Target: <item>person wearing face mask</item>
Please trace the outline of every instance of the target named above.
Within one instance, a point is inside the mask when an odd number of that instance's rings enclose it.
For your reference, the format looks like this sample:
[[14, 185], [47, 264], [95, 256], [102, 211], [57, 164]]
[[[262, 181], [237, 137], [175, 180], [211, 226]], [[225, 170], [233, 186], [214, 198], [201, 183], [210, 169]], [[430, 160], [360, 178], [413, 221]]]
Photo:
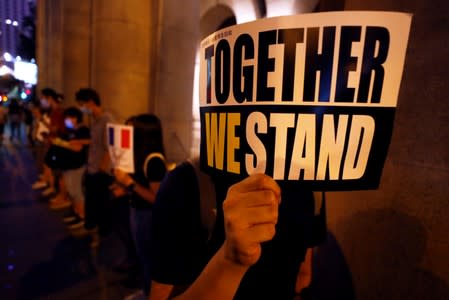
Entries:
[[54, 90], [50, 88], [44, 88], [41, 92], [40, 104], [42, 109], [50, 111], [49, 112], [50, 121], [48, 125], [50, 129], [50, 138], [54, 138], [64, 133], [65, 128], [64, 121], [64, 110], [61, 105], [62, 98], [60, 94], [59, 94]]
[[[39, 102], [34, 102], [31, 107], [31, 111], [33, 115], [32, 135], [33, 143], [33, 155], [36, 162], [36, 166], [40, 175], [40, 179], [42, 179], [43, 173], [45, 152], [46, 152], [45, 139], [49, 132], [49, 128], [45, 124], [49, 124], [49, 119], [48, 112], [42, 109]], [[37, 180], [33, 185], [34, 188], [44, 187], [48, 184], [41, 180]]]
[[[64, 111], [61, 105], [61, 98], [56, 91], [50, 88], [45, 88], [41, 90], [40, 101], [40, 106], [43, 111], [47, 112], [48, 118], [41, 118], [42, 126], [47, 128], [48, 132], [43, 137], [45, 152], [47, 152], [53, 140], [63, 134], [65, 130], [64, 117]], [[42, 177], [32, 185], [33, 189], [38, 189], [45, 188], [41, 196], [48, 197], [53, 195], [57, 195], [50, 201], [55, 202], [63, 202], [62, 197], [63, 193], [56, 191], [56, 182], [58, 181], [60, 189], [64, 190], [63, 180], [57, 180], [60, 176], [58, 170], [54, 169], [53, 170], [46, 164], [44, 164]]]
[[109, 208], [109, 186], [113, 180], [111, 172], [111, 162], [108, 150], [106, 135], [106, 129], [107, 123], [113, 121], [112, 116], [102, 108], [100, 97], [97, 92], [90, 88], [81, 88], [75, 95], [78, 104], [81, 110], [89, 114], [90, 120], [90, 139], [82, 141], [81, 142], [89, 145], [87, 164], [85, 178], [85, 227], [92, 235], [92, 240], [91, 247], [97, 247], [99, 242], [99, 238], [98, 234], [105, 235], [111, 231], [111, 218], [107, 212]]
[[81, 141], [90, 139], [90, 132], [88, 128], [82, 124], [82, 120], [83, 116], [81, 111], [75, 107], [69, 107], [64, 112], [64, 121], [66, 132], [64, 136], [64, 140], [57, 142], [60, 146], [64, 147], [69, 150], [67, 158], [68, 161], [62, 176], [67, 193], [66, 195], [73, 208], [73, 214], [66, 216], [64, 219], [70, 229], [75, 229], [83, 227], [84, 223], [84, 217], [85, 213], [84, 206], [84, 198], [82, 186], [82, 178], [85, 171], [85, 167], [87, 160], [88, 145], [82, 143]]

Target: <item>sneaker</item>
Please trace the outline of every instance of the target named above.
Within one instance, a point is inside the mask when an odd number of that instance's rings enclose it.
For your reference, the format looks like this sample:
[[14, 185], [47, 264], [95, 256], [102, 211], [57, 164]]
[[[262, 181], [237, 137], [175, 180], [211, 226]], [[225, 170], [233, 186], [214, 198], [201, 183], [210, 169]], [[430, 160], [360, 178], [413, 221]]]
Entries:
[[33, 190], [37, 190], [45, 188], [48, 186], [47, 182], [40, 180], [36, 181], [36, 182], [31, 185], [33, 186], [31, 186]]
[[76, 220], [77, 220], [78, 216], [72, 213], [73, 214], [69, 214], [63, 217], [63, 222], [67, 224], [68, 224]]
[[146, 299], [144, 292], [141, 290], [138, 291], [132, 294], [125, 297], [124, 300], [142, 300]]
[[84, 228], [84, 220], [78, 217], [75, 220], [67, 224], [68, 229], [72, 229], [73, 231], [73, 229]]
[[43, 197], [47, 197], [55, 193], [56, 192], [54, 188], [50, 187], [46, 188], [42, 193], [42, 195]]
[[64, 198], [62, 194], [58, 194], [56, 195], [51, 197], [48, 201], [48, 202], [50, 205], [54, 205], [61, 202], [65, 200], [65, 196]]
[[53, 210], [62, 209], [70, 207], [72, 204], [71, 202], [67, 200], [62, 200], [64, 201], [55, 201], [51, 203], [50, 202], [49, 208]]
[[90, 237], [90, 233], [83, 227], [81, 227], [74, 229], [70, 229], [70, 233], [73, 237], [78, 238], [86, 239], [86, 238]]

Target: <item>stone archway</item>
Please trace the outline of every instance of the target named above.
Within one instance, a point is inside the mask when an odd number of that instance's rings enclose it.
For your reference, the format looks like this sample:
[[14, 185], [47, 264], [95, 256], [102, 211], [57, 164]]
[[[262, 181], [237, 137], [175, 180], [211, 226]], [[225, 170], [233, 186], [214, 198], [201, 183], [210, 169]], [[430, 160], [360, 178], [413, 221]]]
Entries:
[[[201, 40], [210, 34], [220, 29], [230, 26], [235, 25], [237, 21], [234, 13], [232, 9], [226, 5], [218, 4], [204, 13], [200, 20], [200, 40]], [[192, 135], [191, 154], [192, 156], [199, 155], [200, 135], [199, 105], [199, 90], [198, 92], [199, 84], [199, 53], [197, 48], [197, 53], [195, 61], [193, 89], [192, 110], [193, 121], [192, 128]]]
[[220, 28], [222, 24], [226, 22], [226, 20], [233, 19], [236, 25], [236, 20], [235, 15], [231, 8], [227, 6], [222, 4], [218, 4], [210, 9], [201, 17], [200, 22], [200, 38], [202, 39], [215, 31]]

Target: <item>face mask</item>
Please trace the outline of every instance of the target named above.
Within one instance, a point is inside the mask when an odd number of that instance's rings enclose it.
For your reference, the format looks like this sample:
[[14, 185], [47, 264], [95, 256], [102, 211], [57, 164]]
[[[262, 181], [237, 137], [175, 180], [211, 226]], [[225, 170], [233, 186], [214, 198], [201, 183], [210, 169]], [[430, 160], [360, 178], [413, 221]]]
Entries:
[[80, 108], [81, 111], [86, 114], [91, 114], [91, 110], [88, 108], [83, 106], [83, 107]]
[[72, 121], [73, 120], [67, 119], [65, 119], [64, 121], [66, 128], [71, 129], [75, 128], [74, 127], [74, 125]]
[[49, 104], [48, 100], [44, 98], [41, 98], [40, 101], [41, 107], [44, 108], [49, 108], [50, 105]]

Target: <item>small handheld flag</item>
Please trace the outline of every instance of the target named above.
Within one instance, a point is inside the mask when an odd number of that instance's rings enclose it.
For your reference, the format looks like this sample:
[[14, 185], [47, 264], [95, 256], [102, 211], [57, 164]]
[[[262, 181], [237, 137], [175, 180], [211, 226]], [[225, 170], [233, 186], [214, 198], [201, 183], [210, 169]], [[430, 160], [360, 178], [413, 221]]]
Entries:
[[131, 129], [127, 128], [116, 128], [112, 126], [108, 128], [108, 136], [109, 144], [110, 146], [119, 147], [123, 149], [130, 149], [131, 145], [131, 136], [130, 132], [132, 131], [132, 126]]
[[107, 126], [107, 132], [108, 148], [110, 155], [113, 167], [120, 169], [125, 172], [130, 173], [134, 173], [133, 141], [133, 127], [123, 125], [108, 123]]

